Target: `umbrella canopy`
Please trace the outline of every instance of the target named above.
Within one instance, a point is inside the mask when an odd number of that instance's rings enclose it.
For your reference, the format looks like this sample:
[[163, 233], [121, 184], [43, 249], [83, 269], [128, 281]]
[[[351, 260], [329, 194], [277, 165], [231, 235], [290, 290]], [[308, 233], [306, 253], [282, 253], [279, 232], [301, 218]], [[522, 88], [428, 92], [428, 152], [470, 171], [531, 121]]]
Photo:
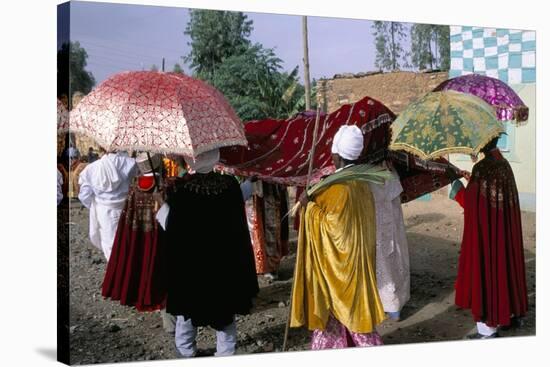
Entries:
[[330, 174], [335, 170], [331, 156], [332, 139], [342, 125], [356, 125], [362, 130], [365, 140], [361, 159], [367, 161], [373, 157], [383, 155], [389, 144], [389, 126], [395, 116], [388, 108], [378, 101], [366, 96], [355, 103], [344, 105], [330, 114], [320, 114], [317, 140], [313, 143], [313, 135], [316, 113], [304, 112], [285, 120], [268, 119], [251, 121], [245, 124], [245, 132], [250, 145], [248, 149], [237, 147], [225, 148], [221, 150], [220, 169], [237, 175], [250, 176], [255, 175], [267, 182], [289, 185], [306, 186], [310, 151], [313, 145], [316, 145], [313, 161], [312, 181], [316, 182], [324, 175]]
[[495, 108], [497, 119], [504, 121], [514, 121], [518, 124], [528, 121], [529, 112], [528, 108], [514, 90], [501, 80], [477, 74], [469, 74], [450, 79], [445, 81], [433, 90], [436, 91], [442, 91], [451, 90], [471, 94], [480, 98]]
[[453, 91], [445, 91], [443, 92], [432, 92], [412, 103], [399, 115], [392, 125], [392, 142], [389, 149], [396, 150], [403, 150], [424, 159], [433, 159], [452, 153], [477, 154], [489, 141], [505, 132], [504, 124], [497, 120], [492, 107], [481, 99], [472, 95]]
[[57, 100], [57, 130], [58, 134], [69, 132], [69, 113], [67, 109], [62, 102], [58, 99]]
[[205, 82], [179, 73], [167, 73], [151, 71], [122, 72], [108, 78], [83, 99], [71, 112], [71, 131], [82, 133], [91, 137], [107, 150], [139, 150], [163, 153], [175, 153], [193, 157], [206, 151], [226, 146], [247, 145], [243, 127], [241, 122], [223, 95]]

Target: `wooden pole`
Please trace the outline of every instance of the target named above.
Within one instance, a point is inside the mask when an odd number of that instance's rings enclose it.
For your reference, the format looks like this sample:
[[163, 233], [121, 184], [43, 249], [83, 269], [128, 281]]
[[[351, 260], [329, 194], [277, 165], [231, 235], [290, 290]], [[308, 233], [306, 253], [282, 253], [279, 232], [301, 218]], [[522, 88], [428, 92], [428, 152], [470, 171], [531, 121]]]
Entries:
[[304, 77], [305, 99], [305, 109], [310, 111], [311, 107], [311, 88], [310, 81], [309, 64], [308, 41], [307, 16], [302, 16], [302, 28], [304, 55], [303, 59], [304, 65]]
[[306, 184], [306, 190], [308, 189], [310, 182], [313, 168], [314, 156], [316, 148], [316, 143], [318, 133], [318, 129], [320, 117], [321, 104], [319, 103], [318, 103], [315, 123], [313, 135], [312, 147], [310, 151], [309, 164], [307, 177]]
[[[307, 195], [307, 192], [311, 178], [313, 167], [314, 156], [318, 131], [318, 129], [320, 118], [321, 104], [318, 100], [317, 106], [317, 110], [315, 123], [313, 135], [312, 146], [310, 150], [309, 161], [310, 159], [305, 189]], [[282, 351], [286, 351], [289, 330], [290, 326], [290, 321], [292, 306], [292, 296], [294, 288], [294, 281], [296, 278], [296, 273], [297, 269], [295, 264], [293, 282], [292, 284], [287, 319], [284, 336]], [[299, 251], [297, 248], [297, 255]]]

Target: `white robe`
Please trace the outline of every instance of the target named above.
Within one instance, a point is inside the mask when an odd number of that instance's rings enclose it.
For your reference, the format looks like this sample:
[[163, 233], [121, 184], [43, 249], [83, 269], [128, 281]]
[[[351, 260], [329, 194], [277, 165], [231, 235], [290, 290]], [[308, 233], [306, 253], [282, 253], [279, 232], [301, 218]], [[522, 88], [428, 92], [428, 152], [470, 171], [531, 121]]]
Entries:
[[80, 187], [79, 198], [83, 205], [90, 209], [90, 219], [89, 234], [91, 243], [96, 247], [102, 250], [108, 261], [110, 256], [118, 223], [129, 189], [131, 181], [139, 170], [134, 159], [130, 157], [124, 152], [106, 154], [100, 159], [88, 165], [81, 173], [79, 177], [79, 183]]
[[376, 263], [377, 283], [380, 296], [385, 312], [399, 312], [403, 306], [410, 298], [410, 271], [408, 245], [406, 235], [400, 196], [403, 189], [396, 173], [392, 170], [393, 178], [386, 181], [384, 185], [370, 184], [371, 189], [375, 201], [377, 242], [376, 251]]

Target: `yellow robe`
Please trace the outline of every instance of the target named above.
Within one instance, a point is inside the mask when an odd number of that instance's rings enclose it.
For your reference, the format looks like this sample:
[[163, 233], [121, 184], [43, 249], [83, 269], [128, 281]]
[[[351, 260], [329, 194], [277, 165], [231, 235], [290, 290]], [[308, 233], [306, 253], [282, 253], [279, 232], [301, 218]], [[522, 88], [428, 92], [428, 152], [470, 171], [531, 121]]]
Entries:
[[374, 202], [368, 183], [356, 180], [350, 180], [341, 183], [333, 184], [316, 196], [314, 200], [309, 202], [301, 217], [298, 240], [298, 246], [292, 298], [291, 327], [299, 327], [305, 325], [309, 330], [320, 329], [324, 330], [330, 313], [351, 331], [359, 333], [369, 333], [375, 331], [374, 327], [386, 318], [377, 288], [375, 263], [376, 259], [376, 224]]

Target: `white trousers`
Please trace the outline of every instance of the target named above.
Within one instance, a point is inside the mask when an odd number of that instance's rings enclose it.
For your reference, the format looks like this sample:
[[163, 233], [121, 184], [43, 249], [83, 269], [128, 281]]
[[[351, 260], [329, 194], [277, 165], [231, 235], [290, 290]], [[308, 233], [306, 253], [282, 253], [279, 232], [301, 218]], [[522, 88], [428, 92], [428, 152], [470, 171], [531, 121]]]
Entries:
[[[176, 347], [182, 357], [194, 357], [197, 352], [196, 340], [197, 328], [192, 325], [191, 319], [186, 319], [182, 316], [177, 316], [175, 334], [175, 341]], [[216, 356], [223, 356], [236, 354], [235, 353], [237, 338], [236, 323], [234, 321], [222, 330], [216, 331], [217, 347]]]

